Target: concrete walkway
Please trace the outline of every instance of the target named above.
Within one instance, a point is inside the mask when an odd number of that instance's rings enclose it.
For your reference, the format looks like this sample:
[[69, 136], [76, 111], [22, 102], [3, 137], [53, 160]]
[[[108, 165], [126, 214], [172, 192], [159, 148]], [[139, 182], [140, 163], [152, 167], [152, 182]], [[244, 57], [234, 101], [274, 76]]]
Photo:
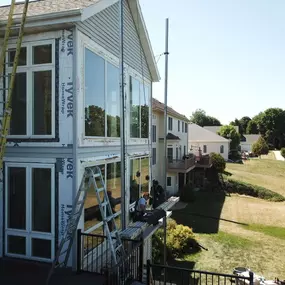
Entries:
[[273, 151], [273, 152], [275, 156], [276, 160], [285, 161], [285, 158], [281, 155], [280, 151]]

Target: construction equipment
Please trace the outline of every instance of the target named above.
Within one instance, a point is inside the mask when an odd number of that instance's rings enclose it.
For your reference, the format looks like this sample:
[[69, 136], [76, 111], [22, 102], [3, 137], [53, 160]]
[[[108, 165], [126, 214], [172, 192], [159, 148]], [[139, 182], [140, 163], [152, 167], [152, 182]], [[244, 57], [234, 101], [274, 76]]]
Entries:
[[[49, 284], [50, 279], [55, 269], [67, 267], [68, 262], [73, 243], [86, 198], [88, 189], [93, 185], [97, 199], [108, 240], [109, 246], [111, 250], [112, 262], [113, 260], [112, 266], [116, 265], [119, 259], [124, 257], [125, 255], [122, 242], [117, 229], [113, 215], [104, 180], [100, 168], [96, 165], [95, 167], [86, 169], [82, 179], [81, 184], [73, 203], [72, 212], [68, 221], [65, 234], [62, 239], [47, 279], [46, 284]], [[114, 230], [110, 233], [109, 226], [110, 221], [112, 223], [112, 227]], [[108, 217], [106, 214], [106, 209], [110, 214]]]
[[[2, 98], [3, 98], [1, 103], [4, 107], [4, 111], [0, 118], [0, 155], [0, 164], [1, 182], [3, 177], [3, 161], [6, 143], [7, 141], [7, 136], [9, 133], [10, 125], [12, 110], [11, 106], [12, 104], [12, 96], [15, 83], [15, 79], [19, 60], [24, 32], [24, 28], [26, 21], [27, 12], [28, 10], [29, 0], [25, 0], [22, 13], [14, 13], [15, 10], [16, 0], [12, 0], [8, 17], [4, 39], [1, 51], [0, 60], [0, 73], [2, 80], [1, 84]], [[18, 37], [16, 47], [16, 49], [12, 51], [15, 52], [13, 63], [12, 71], [10, 75], [5, 74], [6, 69], [6, 65], [10, 66], [13, 62], [10, 62], [10, 56], [8, 56], [8, 63], [6, 60], [6, 55], [12, 50], [7, 50], [11, 32], [12, 29], [19, 29]], [[19, 16], [17, 15], [21, 15], [21, 21], [19, 25], [13, 25], [15, 20], [14, 16]], [[5, 88], [7, 78], [9, 78], [8, 88]]]

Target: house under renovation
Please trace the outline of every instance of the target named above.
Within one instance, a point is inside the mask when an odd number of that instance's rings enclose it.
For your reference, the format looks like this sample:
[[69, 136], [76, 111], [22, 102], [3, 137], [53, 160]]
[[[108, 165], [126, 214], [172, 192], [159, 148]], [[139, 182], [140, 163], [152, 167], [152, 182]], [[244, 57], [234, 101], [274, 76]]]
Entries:
[[[3, 191], [0, 196], [0, 253], [0, 257], [16, 258], [50, 263], [54, 260], [59, 243], [65, 233], [67, 222], [72, 211], [72, 204], [77, 192], [86, 167], [100, 166], [107, 189], [116, 201], [115, 212], [117, 227], [121, 227], [120, 215], [125, 211], [127, 225], [131, 220], [130, 211], [143, 192], [149, 192], [151, 177], [151, 135], [150, 130], [152, 83], [160, 80], [159, 75], [148, 35], [138, 0], [124, 0], [123, 26], [125, 90], [126, 114], [125, 118], [126, 156], [126, 201], [124, 209], [121, 209], [121, 161], [119, 60], [120, 42], [119, 23], [119, 3], [115, 0], [98, 0], [64, 1], [46, 0], [30, 2], [27, 16], [12, 100], [12, 114], [9, 134], [4, 159], [4, 168]], [[78, 227], [85, 234], [104, 234], [103, 220], [98, 215], [98, 202], [93, 188], [87, 194], [83, 212]], [[15, 25], [9, 40], [4, 75], [12, 74], [12, 62], [15, 55], [18, 29]], [[10, 6], [1, 6], [0, 11], [0, 27], [1, 39], [4, 35]], [[151, 244], [149, 238], [145, 246], [145, 260], [151, 257]], [[75, 267], [77, 256], [73, 254], [69, 260], [69, 266]], [[16, 4], [15, 13], [22, 13], [24, 4]], [[1, 84], [2, 88], [9, 85], [8, 76]], [[1, 103], [1, 111], [3, 116], [4, 107]], [[84, 256], [86, 243], [82, 250]]]

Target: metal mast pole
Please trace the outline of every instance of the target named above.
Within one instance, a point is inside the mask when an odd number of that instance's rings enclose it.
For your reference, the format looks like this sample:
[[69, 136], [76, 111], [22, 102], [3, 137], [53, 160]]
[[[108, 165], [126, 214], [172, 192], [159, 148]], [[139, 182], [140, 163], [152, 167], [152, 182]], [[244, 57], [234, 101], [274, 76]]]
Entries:
[[126, 154], [126, 149], [125, 142], [126, 144], [125, 135], [125, 85], [124, 62], [124, 4], [124, 0], [119, 0], [119, 20], [120, 32], [119, 37], [120, 37], [119, 41], [120, 45], [120, 99], [121, 97], [120, 104], [121, 110], [120, 114], [121, 114], [120, 126], [121, 148], [121, 207], [122, 211], [121, 217], [122, 229], [123, 231], [126, 227], [126, 188], [125, 184], [126, 164], [125, 158]]
[[[165, 48], [165, 88], [164, 109], [164, 143], [165, 161], [164, 165], [165, 169], [165, 175], [164, 180], [165, 190], [166, 192], [167, 182], [167, 162], [168, 164], [167, 155], [167, 137], [166, 139], [167, 133], [167, 120], [168, 120], [167, 115], [167, 111], [168, 83], [168, 57], [169, 53], [168, 48], [169, 26], [169, 20], [167, 17], [166, 22], [166, 27]], [[163, 221], [164, 229], [164, 265], [166, 265], [167, 261], [167, 249], [166, 245], [167, 237], [167, 221], [165, 216], [164, 218], [164, 223]], [[164, 285], [166, 284], [166, 271], [164, 268]]]
[[168, 57], [169, 53], [168, 48], [169, 20], [167, 17], [166, 22], [166, 29], [165, 48], [165, 54], [164, 52], [165, 58], [165, 83], [164, 87], [165, 91], [164, 104], [164, 154], [165, 158], [164, 169], [164, 188], [166, 192], [167, 182], [167, 162], [168, 164], [167, 155], [167, 138], [166, 140], [167, 132], [167, 119], [168, 121], [167, 114], [167, 108], [168, 84]]

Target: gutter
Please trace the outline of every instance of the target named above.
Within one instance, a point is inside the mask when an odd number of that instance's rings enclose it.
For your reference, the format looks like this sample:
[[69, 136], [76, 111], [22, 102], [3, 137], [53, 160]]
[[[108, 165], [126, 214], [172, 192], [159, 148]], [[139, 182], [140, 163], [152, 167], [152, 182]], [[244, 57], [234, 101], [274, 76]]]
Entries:
[[[59, 19], [62, 20], [63, 18], [70, 17], [75, 17], [75, 22], [80, 21], [81, 21], [82, 9], [77, 9], [75, 10], [66, 11], [60, 12], [56, 12], [45, 14], [38, 15], [32, 16], [27, 17], [27, 20], [25, 26], [27, 28], [33, 23], [38, 22], [38, 25], [32, 25], [32, 27], [39, 26], [41, 26], [40, 22], [42, 21], [46, 22], [47, 21]], [[7, 20], [1, 20], [0, 22], [0, 26], [5, 25], [6, 27], [7, 21]], [[20, 17], [15, 19], [14, 23], [19, 23], [21, 22], [21, 18]]]

